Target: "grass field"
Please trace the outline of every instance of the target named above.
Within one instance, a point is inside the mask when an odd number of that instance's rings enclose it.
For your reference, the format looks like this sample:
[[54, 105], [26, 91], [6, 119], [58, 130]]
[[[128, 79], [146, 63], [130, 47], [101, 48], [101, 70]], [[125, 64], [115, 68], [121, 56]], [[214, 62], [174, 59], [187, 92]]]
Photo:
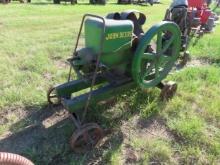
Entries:
[[196, 46], [190, 48], [192, 59], [198, 62], [191, 65], [171, 75], [167, 79], [177, 81], [178, 89], [176, 96], [168, 102], [162, 102], [159, 98], [160, 90], [153, 88], [145, 92], [138, 89], [134, 89], [116, 97], [115, 101], [110, 105], [97, 105], [87, 116], [87, 121], [96, 121], [105, 129], [113, 128], [112, 132], [105, 137], [101, 146], [82, 155], [71, 152], [68, 143], [69, 138], [74, 129], [71, 122], [62, 107], [52, 108], [47, 106], [46, 97], [46, 92], [49, 86], [65, 82], [68, 74], [68, 64], [66, 60], [71, 55], [82, 16], [86, 13], [91, 13], [103, 16], [111, 12], [133, 9], [139, 10], [147, 15], [147, 21], [144, 27], [145, 31], [154, 24], [162, 20], [166, 9], [170, 5], [170, 0], [162, 0], [163, 4], [152, 6], [126, 5], [118, 5], [112, 2], [105, 6], [89, 5], [85, 2], [75, 5], [64, 4], [60, 5], [54, 5], [45, 1], [35, 1], [30, 4], [20, 4], [16, 2], [6, 5], [0, 5], [0, 96], [0, 151], [7, 151], [19, 153], [27, 157], [37, 164], [85, 164], [93, 162], [104, 164], [126, 164], [130, 163], [137, 164], [220, 164], [220, 26], [216, 27], [214, 33], [205, 35]]

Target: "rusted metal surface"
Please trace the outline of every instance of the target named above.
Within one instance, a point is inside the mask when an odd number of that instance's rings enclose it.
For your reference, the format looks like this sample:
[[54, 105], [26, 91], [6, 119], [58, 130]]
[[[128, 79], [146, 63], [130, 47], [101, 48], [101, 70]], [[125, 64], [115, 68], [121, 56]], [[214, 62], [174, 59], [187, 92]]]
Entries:
[[87, 151], [89, 151], [93, 148], [98, 145], [100, 141], [103, 137], [104, 135], [103, 131], [99, 125], [95, 123], [87, 123], [79, 128], [78, 130], [74, 132], [70, 140], [70, 145], [72, 150], [77, 153], [83, 153]]
[[60, 98], [57, 96], [55, 89], [55, 87], [50, 87], [47, 92], [47, 100], [50, 105], [59, 105], [61, 102]]

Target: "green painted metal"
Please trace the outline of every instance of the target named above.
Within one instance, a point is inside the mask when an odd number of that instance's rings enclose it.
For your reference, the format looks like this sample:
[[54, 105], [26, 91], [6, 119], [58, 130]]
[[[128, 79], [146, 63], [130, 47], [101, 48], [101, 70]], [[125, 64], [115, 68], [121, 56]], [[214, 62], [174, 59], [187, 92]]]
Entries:
[[[179, 56], [181, 41], [181, 33], [178, 26], [175, 23], [164, 21], [155, 25], [147, 31], [141, 39], [137, 49], [134, 56], [132, 64], [132, 75], [135, 82], [142, 88], [148, 88], [153, 87], [159, 84], [168, 74], [171, 70]], [[156, 49], [152, 52], [148, 52], [146, 51], [149, 46], [154, 38], [156, 38]], [[169, 34], [169, 39], [165, 41], [164, 38]]]
[[[131, 21], [127, 20], [114, 20], [106, 19], [105, 22], [105, 37], [103, 45], [103, 51], [100, 60], [101, 63], [111, 68], [117, 65], [124, 63], [128, 63], [132, 57], [131, 48], [132, 40], [133, 24]], [[88, 18], [85, 22], [85, 44], [87, 48], [93, 49], [93, 50], [97, 55], [98, 53], [101, 45], [100, 43], [102, 34], [101, 32], [103, 27], [103, 23], [100, 19], [92, 18]]]
[[[102, 101], [127, 91], [136, 87], [136, 84], [132, 81], [119, 85], [115, 86], [117, 85], [108, 84], [93, 91], [92, 94], [93, 97], [91, 97], [91, 105], [93, 105], [100, 101]], [[71, 112], [75, 112], [83, 109], [87, 100], [88, 94], [89, 93], [86, 93], [74, 98], [75, 99], [70, 100], [68, 99], [64, 99], [63, 102], [64, 107], [68, 109]]]
[[[76, 80], [65, 83], [60, 85], [56, 87], [56, 91], [57, 97], [58, 95], [61, 99], [62, 97], [65, 98], [70, 97], [72, 93], [74, 93], [82, 90], [87, 88], [91, 86], [91, 80], [88, 80], [82, 79], [80, 80]], [[103, 83], [107, 81], [103, 78], [104, 77], [98, 76], [96, 80], [95, 85], [98, 85]]]
[[[142, 38], [139, 38], [138, 45], [135, 51], [133, 47], [133, 38], [132, 33], [134, 30], [133, 22], [126, 20], [119, 20], [121, 21], [114, 20], [91, 18], [85, 19], [85, 48], [76, 51], [77, 46], [76, 46], [75, 51], [76, 56], [70, 62], [76, 72], [79, 71], [83, 72], [82, 79], [68, 82], [58, 86], [55, 88], [57, 96], [61, 100], [63, 105], [71, 112], [75, 112], [77, 110], [82, 110], [85, 106], [88, 100], [89, 96], [91, 96], [90, 101], [91, 105], [95, 104], [100, 101], [104, 100], [138, 86], [145, 88], [153, 87], [159, 84], [167, 75], [172, 68], [179, 55], [181, 39], [180, 38], [180, 30], [176, 24], [169, 22], [162, 22], [153, 26], [150, 30], [146, 32]], [[78, 96], [70, 97], [72, 95], [94, 85], [98, 88], [90, 93], [84, 93]], [[152, 41], [156, 37], [156, 47], [155, 51], [147, 51]], [[93, 85], [94, 71], [94, 64], [99, 67], [95, 73], [98, 74]], [[107, 74], [113, 70], [117, 72], [117, 74], [113, 74], [109, 78]], [[83, 20], [79, 31], [82, 31]], [[100, 57], [100, 61], [97, 62], [98, 57]], [[77, 45], [78, 43], [80, 34], [78, 36]], [[103, 37], [104, 42], [101, 42]]]

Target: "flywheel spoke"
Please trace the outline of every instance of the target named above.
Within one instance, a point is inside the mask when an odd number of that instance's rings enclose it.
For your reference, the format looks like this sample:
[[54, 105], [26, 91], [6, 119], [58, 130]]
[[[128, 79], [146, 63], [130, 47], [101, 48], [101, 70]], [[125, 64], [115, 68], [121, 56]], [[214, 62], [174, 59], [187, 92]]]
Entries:
[[155, 60], [156, 57], [155, 54], [151, 53], [144, 53], [142, 57], [144, 59], [151, 60]]
[[164, 54], [160, 56], [160, 63], [165, 62], [167, 62], [173, 59], [172, 58], [171, 56], [164, 55]]
[[157, 33], [157, 47], [156, 45], [157, 49], [156, 52], [157, 54], [161, 53], [162, 47], [162, 32], [161, 31]]
[[159, 68], [159, 63], [156, 62], [155, 65], [155, 77], [158, 77], [159, 76], [159, 72], [160, 66]]
[[175, 38], [173, 35], [164, 46], [162, 50], [162, 53], [165, 53], [168, 48], [170, 47], [173, 42]]
[[150, 72], [154, 69], [154, 64], [153, 64], [149, 66], [145, 71], [143, 75], [142, 77], [141, 75], [143, 81], [144, 79], [145, 81], [146, 76], [147, 78], [149, 74], [150, 76]]

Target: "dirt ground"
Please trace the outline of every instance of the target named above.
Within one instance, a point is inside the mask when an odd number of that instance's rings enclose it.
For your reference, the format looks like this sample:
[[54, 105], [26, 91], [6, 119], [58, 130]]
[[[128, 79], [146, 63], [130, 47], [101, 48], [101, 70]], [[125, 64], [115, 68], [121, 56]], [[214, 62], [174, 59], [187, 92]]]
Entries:
[[[7, 124], [11, 114], [15, 114], [20, 120], [11, 126], [8, 132], [0, 136], [0, 151], [16, 153], [26, 156], [39, 164], [43, 163], [46, 164], [62, 164], [64, 155], [68, 156], [72, 155], [77, 162], [78, 156], [77, 154], [73, 154], [69, 146], [69, 138], [74, 130], [75, 129], [67, 111], [60, 107], [52, 108], [47, 106], [42, 109], [30, 108], [29, 110], [20, 108], [11, 109], [0, 113], [1, 118], [0, 123], [3, 124]], [[134, 116], [130, 121], [123, 121], [122, 126], [118, 129], [107, 131], [99, 147], [94, 150], [94, 152], [87, 153], [87, 158], [86, 162], [89, 164], [101, 164], [107, 161], [103, 159], [103, 151], [109, 148], [117, 147], [117, 145], [122, 145], [123, 151], [123, 161], [126, 163], [136, 161], [138, 161], [135, 151], [129, 146], [130, 137], [134, 134], [138, 136], [142, 136], [148, 139], [156, 137], [165, 138], [172, 138], [172, 135], [168, 132], [159, 119], [155, 119], [141, 120], [138, 116]], [[50, 160], [44, 160], [49, 158], [50, 156]], [[78, 159], [81, 159], [80, 155]]]

